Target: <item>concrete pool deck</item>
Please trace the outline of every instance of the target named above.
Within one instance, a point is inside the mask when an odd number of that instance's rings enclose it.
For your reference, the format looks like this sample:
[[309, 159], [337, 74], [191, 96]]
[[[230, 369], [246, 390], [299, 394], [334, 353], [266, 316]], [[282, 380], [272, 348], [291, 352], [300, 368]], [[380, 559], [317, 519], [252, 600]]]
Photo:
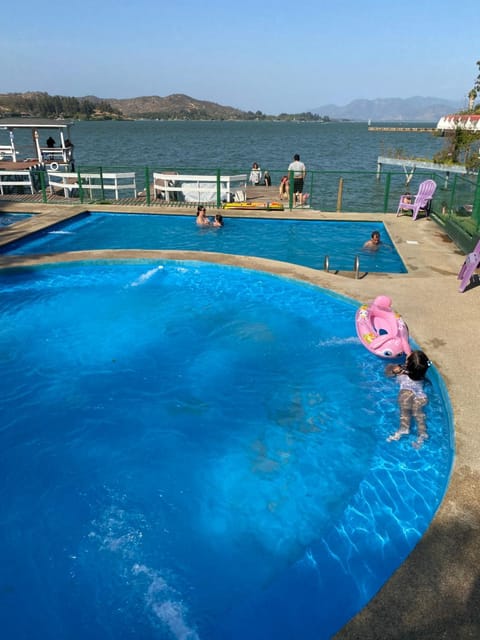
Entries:
[[[109, 259], [128, 257], [199, 259], [263, 270], [310, 282], [342, 294], [359, 302], [365, 302], [380, 294], [387, 294], [392, 298], [394, 307], [407, 322], [412, 337], [427, 353], [442, 375], [449, 393], [454, 415], [456, 458], [448, 491], [427, 532], [406, 561], [363, 610], [335, 636], [336, 640], [435, 639], [480, 639], [480, 436], [476, 379], [480, 357], [480, 333], [478, 329], [480, 290], [476, 282], [463, 293], [459, 293], [457, 275], [465, 256], [432, 219], [420, 218], [414, 223], [409, 216], [397, 217], [391, 214], [327, 214], [303, 209], [290, 212], [256, 212], [259, 217], [367, 221], [384, 223], [408, 270], [408, 274], [361, 274], [360, 279], [263, 259], [182, 251], [111, 251], [75, 252], [58, 256], [0, 256], [0, 267], [32, 265], [61, 260], [81, 260], [90, 257]], [[41, 214], [0, 230], [0, 245], [39, 228], [87, 210], [85, 206], [20, 205], [0, 201], [0, 212], [35, 212]], [[146, 209], [135, 208], [135, 212], [179, 214], [183, 211], [150, 207]], [[132, 211], [127, 207], [91, 206], [94, 211]], [[254, 212], [228, 211], [226, 217], [256, 217]]]

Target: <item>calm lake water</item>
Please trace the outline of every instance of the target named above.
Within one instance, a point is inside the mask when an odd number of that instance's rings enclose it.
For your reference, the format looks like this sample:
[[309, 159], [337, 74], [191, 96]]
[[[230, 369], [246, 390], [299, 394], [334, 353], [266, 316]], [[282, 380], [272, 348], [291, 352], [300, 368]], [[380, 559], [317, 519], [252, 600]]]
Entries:
[[[262, 168], [275, 172], [284, 173], [294, 153], [299, 153], [309, 170], [324, 171], [375, 171], [377, 156], [401, 150], [409, 157], [430, 157], [444, 146], [444, 140], [429, 133], [385, 132], [369, 132], [366, 123], [270, 122], [238, 122], [130, 121], [124, 122], [106, 121], [102, 122], [77, 122], [72, 129], [76, 158], [78, 165], [113, 165], [138, 166], [147, 165], [151, 168], [216, 169], [247, 172], [255, 160]], [[436, 123], [426, 123], [433, 127]]]

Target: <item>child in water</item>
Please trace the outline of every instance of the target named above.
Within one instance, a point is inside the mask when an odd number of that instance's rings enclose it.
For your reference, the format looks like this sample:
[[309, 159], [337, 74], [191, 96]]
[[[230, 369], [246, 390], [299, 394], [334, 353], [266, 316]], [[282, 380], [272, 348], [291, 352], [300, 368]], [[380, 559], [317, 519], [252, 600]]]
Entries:
[[223, 227], [224, 225], [223, 216], [220, 214], [216, 214], [215, 217], [213, 224], [214, 227]]
[[387, 365], [385, 373], [389, 376], [395, 376], [400, 386], [398, 398], [400, 409], [400, 427], [396, 432], [388, 437], [386, 441], [395, 441], [410, 433], [410, 428], [412, 417], [417, 421], [417, 440], [411, 445], [419, 449], [427, 437], [424, 409], [428, 402], [424, 389], [425, 375], [431, 363], [423, 351], [416, 350], [411, 352], [407, 357], [404, 365]]

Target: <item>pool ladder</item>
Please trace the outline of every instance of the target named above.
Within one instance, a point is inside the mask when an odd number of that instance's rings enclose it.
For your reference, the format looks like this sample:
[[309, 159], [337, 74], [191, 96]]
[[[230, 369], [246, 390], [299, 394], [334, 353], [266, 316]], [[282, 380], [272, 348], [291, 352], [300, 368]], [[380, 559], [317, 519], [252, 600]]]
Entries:
[[[354, 261], [354, 269], [355, 279], [359, 279], [360, 259], [358, 255], [357, 256], [356, 254]], [[324, 270], [329, 273], [329, 256], [325, 256], [324, 261]]]

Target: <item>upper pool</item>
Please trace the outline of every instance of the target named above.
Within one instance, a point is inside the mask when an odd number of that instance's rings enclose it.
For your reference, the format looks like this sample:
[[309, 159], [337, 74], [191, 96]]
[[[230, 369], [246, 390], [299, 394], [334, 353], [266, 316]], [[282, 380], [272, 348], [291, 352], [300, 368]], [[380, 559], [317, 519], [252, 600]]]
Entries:
[[[356, 255], [360, 261], [360, 272], [371, 272], [406, 273], [406, 269], [389, 236], [383, 223], [303, 220], [278, 220], [250, 218], [226, 218], [224, 228], [199, 228], [195, 223], [195, 215], [178, 215], [86, 213], [55, 227], [3, 248], [2, 252], [12, 254], [28, 254], [103, 249], [188, 250], [214, 252], [260, 257], [283, 261], [322, 270], [327, 255], [330, 270], [353, 271]], [[364, 250], [363, 245], [373, 230], [380, 230], [382, 243], [377, 251]]]

